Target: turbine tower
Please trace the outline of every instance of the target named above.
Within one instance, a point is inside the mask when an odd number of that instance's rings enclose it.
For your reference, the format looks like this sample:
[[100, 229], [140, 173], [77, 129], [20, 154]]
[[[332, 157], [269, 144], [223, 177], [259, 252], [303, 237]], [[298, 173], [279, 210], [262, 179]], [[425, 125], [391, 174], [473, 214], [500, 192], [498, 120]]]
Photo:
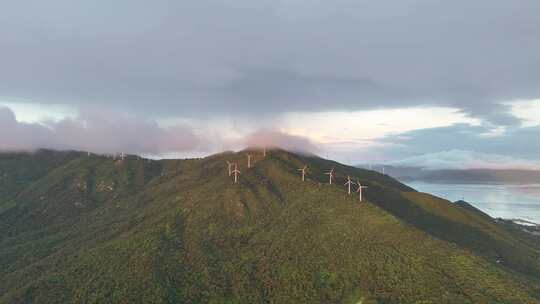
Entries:
[[237, 183], [238, 179], [238, 174], [242, 174], [241, 173], [237, 168], [237, 164], [235, 162], [234, 170], [232, 172], [234, 175], [234, 183]]
[[124, 152], [121, 152], [121, 153], [120, 157], [122, 161], [124, 160], [125, 156]]
[[362, 189], [369, 188], [366, 186], [362, 186], [359, 180], [357, 180], [357, 182], [358, 188], [356, 192], [359, 193], [359, 201], [362, 202]]
[[263, 156], [266, 157], [266, 147], [264, 147], [263, 150]]
[[226, 161], [226, 162], [228, 166], [228, 175], [231, 176], [232, 174], [232, 163], [228, 161]]
[[343, 185], [348, 186], [348, 195], [352, 194], [351, 193], [351, 185], [355, 182], [351, 181], [351, 179], [349, 175], [347, 178], [348, 179], [347, 182]]
[[305, 175], [307, 167], [307, 165], [302, 168], [297, 170], [300, 171], [302, 172], [302, 181], [305, 181]]
[[248, 167], [249, 168], [251, 168], [251, 154], [247, 154], [247, 159], [248, 163], [247, 161]]
[[332, 169], [324, 174], [329, 175], [329, 182], [330, 186], [332, 184], [332, 180], [334, 173], [334, 168], [332, 168]]

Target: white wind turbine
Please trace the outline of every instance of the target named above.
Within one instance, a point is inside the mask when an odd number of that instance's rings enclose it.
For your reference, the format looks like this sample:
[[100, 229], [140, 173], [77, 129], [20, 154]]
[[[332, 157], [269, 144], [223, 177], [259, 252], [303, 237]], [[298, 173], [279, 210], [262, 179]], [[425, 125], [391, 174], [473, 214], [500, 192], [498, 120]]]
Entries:
[[235, 162], [234, 170], [232, 172], [234, 175], [234, 183], [237, 183], [238, 178], [238, 174], [242, 174], [241, 173], [237, 168], [237, 164]]
[[359, 180], [357, 180], [357, 182], [358, 188], [356, 192], [359, 193], [359, 201], [362, 202], [362, 189], [365, 189], [369, 187], [365, 186], [362, 186]]
[[334, 173], [334, 168], [332, 168], [332, 169], [324, 174], [329, 175], [329, 182], [330, 186], [332, 184], [332, 180]]
[[226, 162], [228, 166], [228, 175], [231, 176], [232, 174], [232, 163], [228, 161], [226, 161]]
[[305, 181], [305, 175], [307, 167], [307, 165], [302, 168], [297, 170], [300, 171], [301, 171], [302, 175], [302, 181]]
[[248, 168], [251, 168], [251, 156], [252, 158], [251, 154], [247, 154], [247, 160]]
[[351, 193], [351, 185], [355, 182], [351, 181], [351, 179], [349, 175], [347, 178], [348, 179], [347, 182], [343, 185], [348, 186], [348, 195], [352, 194]]

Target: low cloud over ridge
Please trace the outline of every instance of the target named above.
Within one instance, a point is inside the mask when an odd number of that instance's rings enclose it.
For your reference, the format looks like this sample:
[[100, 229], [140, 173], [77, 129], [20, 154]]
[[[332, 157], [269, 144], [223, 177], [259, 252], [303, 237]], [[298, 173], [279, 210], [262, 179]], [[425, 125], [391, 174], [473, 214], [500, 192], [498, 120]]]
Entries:
[[281, 148], [292, 152], [309, 153], [314, 153], [320, 150], [314, 142], [305, 137], [288, 134], [277, 130], [267, 129], [260, 129], [246, 136], [244, 140], [246, 146], [261, 148], [267, 147], [268, 148]]
[[177, 125], [169, 127], [161, 127], [154, 121], [123, 113], [92, 110], [81, 111], [77, 117], [40, 123], [26, 123], [17, 121], [15, 114], [8, 108], [0, 108], [0, 151], [27, 151], [41, 148], [62, 149], [71, 149], [89, 151], [97, 153], [115, 153], [124, 152], [150, 154], [157, 154], [173, 152], [194, 151], [205, 148], [208, 144], [202, 137], [198, 136], [192, 128], [182, 125]]
[[217, 147], [235, 149], [240, 149], [246, 147], [257, 147], [280, 148], [295, 152], [312, 153], [318, 151], [317, 145], [308, 138], [289, 134], [275, 129], [260, 129], [236, 139], [221, 138], [214, 136], [205, 136], [204, 132], [198, 132], [189, 125], [174, 125], [166, 127], [162, 127], [155, 121], [132, 115], [117, 112], [90, 110], [81, 111], [75, 118], [67, 118], [57, 121], [48, 121], [40, 123], [27, 123], [18, 121], [13, 111], [7, 107], [0, 108], [0, 152], [11, 151], [30, 151], [42, 148], [65, 150], [69, 149], [87, 151], [98, 153], [118, 153], [122, 152], [152, 155], [158, 157], [164, 155], [172, 155], [186, 153], [193, 155], [198, 153], [203, 155], [216, 151]]

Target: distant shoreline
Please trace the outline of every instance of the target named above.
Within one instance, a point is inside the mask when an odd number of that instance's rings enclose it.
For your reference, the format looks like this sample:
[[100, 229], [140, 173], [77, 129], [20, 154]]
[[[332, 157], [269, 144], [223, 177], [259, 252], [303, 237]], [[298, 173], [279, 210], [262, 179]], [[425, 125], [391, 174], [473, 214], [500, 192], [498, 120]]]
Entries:
[[540, 183], [536, 182], [532, 183], [525, 183], [517, 181], [510, 181], [506, 182], [500, 181], [484, 181], [462, 180], [433, 180], [421, 178], [404, 178], [398, 177], [400, 178], [396, 178], [401, 182], [406, 183], [415, 182], [419, 182], [431, 184], [450, 185], [491, 185], [496, 186], [505, 185], [527, 187], [540, 187]]
[[459, 183], [457, 184], [540, 184], [540, 170], [529, 170], [515, 169], [516, 170], [505, 169], [427, 169], [420, 167], [384, 166], [386, 174], [404, 182], [421, 181], [432, 183], [449, 184]]
[[445, 199], [454, 202], [462, 200], [467, 202], [476, 208], [487, 214], [493, 218], [500, 218], [506, 220], [528, 222], [540, 225], [540, 184], [536, 183], [527, 184], [511, 183], [501, 183], [473, 182], [467, 183], [463, 182], [457, 183], [453, 182], [445, 183], [438, 181], [432, 181], [417, 180], [411, 181], [399, 180], [407, 185], [419, 191], [428, 193]]

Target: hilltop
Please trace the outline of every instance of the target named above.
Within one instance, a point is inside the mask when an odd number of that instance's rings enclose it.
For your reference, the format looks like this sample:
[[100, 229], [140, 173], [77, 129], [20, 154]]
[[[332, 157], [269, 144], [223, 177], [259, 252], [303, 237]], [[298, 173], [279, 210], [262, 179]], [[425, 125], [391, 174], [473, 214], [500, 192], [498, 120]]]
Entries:
[[[491, 218], [464, 202], [456, 204], [415, 190], [386, 175], [373, 171], [346, 166], [330, 160], [275, 149], [265, 157], [257, 150], [223, 153], [199, 159], [150, 161], [131, 155], [122, 161], [78, 152], [40, 151], [32, 154], [16, 153], [0, 155], [0, 303], [384, 303], [540, 303], [540, 241]], [[348, 174], [368, 187], [360, 204], [357, 196], [348, 196], [344, 186]], [[241, 174], [237, 185], [228, 174], [226, 161], [238, 162]], [[335, 185], [328, 185], [326, 171], [335, 167]], [[308, 165], [307, 181], [302, 182], [297, 169]], [[254, 168], [246, 168], [246, 153], [254, 154]]]

